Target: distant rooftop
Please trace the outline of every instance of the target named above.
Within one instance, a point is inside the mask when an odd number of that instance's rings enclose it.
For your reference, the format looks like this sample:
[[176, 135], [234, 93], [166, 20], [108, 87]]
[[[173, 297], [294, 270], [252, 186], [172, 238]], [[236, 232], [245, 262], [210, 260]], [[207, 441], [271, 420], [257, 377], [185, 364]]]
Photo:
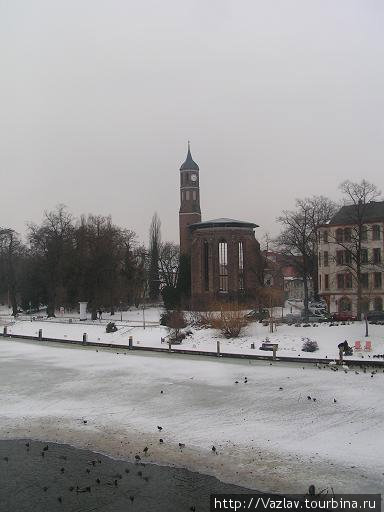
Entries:
[[220, 219], [215, 219], [207, 221], [192, 224], [188, 227], [192, 230], [199, 229], [215, 228], [222, 227], [235, 227], [250, 228], [255, 229], [253, 228], [260, 227], [256, 224], [251, 222], [247, 222], [233, 219], [225, 218], [218, 218]]
[[190, 144], [188, 140], [188, 149], [187, 156], [185, 161], [182, 165], [181, 164], [180, 171], [187, 170], [194, 170], [199, 171], [199, 167], [194, 161], [191, 155], [190, 148]]
[[[372, 201], [364, 205], [364, 214], [363, 218], [364, 222], [384, 221], [384, 201]], [[356, 214], [356, 205], [345, 205], [330, 219], [329, 225], [351, 224], [355, 224]]]

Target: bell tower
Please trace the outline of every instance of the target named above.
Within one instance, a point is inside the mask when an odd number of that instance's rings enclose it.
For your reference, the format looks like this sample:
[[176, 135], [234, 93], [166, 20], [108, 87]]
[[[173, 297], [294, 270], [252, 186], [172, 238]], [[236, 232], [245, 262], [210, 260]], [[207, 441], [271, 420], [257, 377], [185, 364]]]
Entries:
[[190, 247], [191, 243], [190, 234], [188, 227], [191, 224], [197, 223], [201, 221], [200, 199], [199, 178], [199, 167], [192, 158], [190, 148], [190, 143], [188, 140], [188, 150], [186, 159], [180, 168], [180, 199], [179, 220], [180, 242], [180, 254], [190, 254]]

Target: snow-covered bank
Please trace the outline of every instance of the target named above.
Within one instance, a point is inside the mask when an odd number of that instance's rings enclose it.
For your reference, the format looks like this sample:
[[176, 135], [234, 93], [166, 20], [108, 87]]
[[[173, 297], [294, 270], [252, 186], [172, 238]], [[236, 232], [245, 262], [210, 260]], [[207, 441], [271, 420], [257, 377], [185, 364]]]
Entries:
[[[213, 360], [130, 353], [126, 355], [88, 348], [51, 346], [0, 339], [0, 436], [4, 438], [27, 437], [64, 442], [132, 460], [137, 453], [145, 460], [161, 464], [174, 464], [216, 476], [222, 480], [265, 491], [304, 492], [312, 482], [321, 487], [333, 487], [336, 492], [381, 492], [384, 484], [383, 441], [382, 432], [384, 417], [383, 393], [384, 389], [384, 373], [334, 372], [324, 369], [255, 362]], [[150, 448], [147, 456], [142, 452], [145, 445]], [[211, 451], [212, 444], [217, 448], [217, 455]], [[184, 443], [186, 447], [180, 450], [178, 443]]]
[[[260, 349], [262, 342], [268, 337], [271, 342], [279, 344], [278, 355], [288, 357], [302, 357], [325, 358], [333, 359], [338, 357], [338, 344], [346, 339], [353, 348], [357, 340], [361, 342], [362, 351], [355, 351], [351, 359], [369, 359], [375, 355], [384, 354], [384, 326], [378, 325], [369, 325], [369, 337], [365, 337], [365, 322], [358, 322], [348, 325], [331, 326], [327, 324], [320, 324], [315, 327], [297, 327], [284, 324], [278, 326], [276, 332], [270, 333], [268, 327], [254, 321], [247, 327], [239, 338], [229, 340], [222, 337], [218, 330], [190, 327], [191, 334], [176, 348], [203, 351], [216, 351], [216, 342], [220, 339], [220, 348], [222, 353], [232, 353], [262, 355], [267, 354]], [[44, 337], [67, 340], [82, 341], [83, 333], [87, 334], [88, 341], [109, 343], [119, 345], [128, 345], [129, 336], [133, 336], [134, 344], [151, 347], [167, 347], [160, 341], [170, 333], [166, 327], [159, 325], [146, 325], [145, 329], [139, 325], [140, 312], [131, 312], [132, 322], [137, 315], [136, 324], [116, 321], [118, 330], [114, 333], [106, 333], [106, 326], [98, 321], [91, 323], [70, 323], [62, 321], [17, 321], [13, 324], [8, 326], [8, 333], [27, 336], [37, 336], [41, 328]], [[311, 353], [302, 351], [303, 341], [306, 336], [318, 342], [319, 350]], [[155, 322], [157, 310], [149, 310], [148, 316]], [[367, 340], [371, 342], [372, 350], [368, 352], [363, 349]], [[250, 348], [253, 343], [255, 348]]]

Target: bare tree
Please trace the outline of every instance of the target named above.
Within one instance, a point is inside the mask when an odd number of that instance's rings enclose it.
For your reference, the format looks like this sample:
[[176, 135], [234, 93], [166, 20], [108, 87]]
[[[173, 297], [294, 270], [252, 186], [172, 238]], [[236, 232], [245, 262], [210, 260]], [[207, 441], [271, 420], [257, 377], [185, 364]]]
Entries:
[[73, 218], [64, 205], [60, 205], [53, 211], [49, 212], [45, 211], [43, 221], [41, 225], [30, 224], [28, 227], [29, 231], [28, 236], [33, 254], [40, 259], [42, 265], [44, 266], [45, 284], [48, 301], [47, 308], [47, 314], [49, 318], [55, 316], [56, 300], [59, 288], [63, 286], [65, 270], [65, 266], [68, 260], [68, 253], [73, 247]]
[[317, 284], [317, 226], [328, 222], [336, 210], [336, 204], [332, 201], [322, 196], [315, 196], [308, 198], [296, 200], [296, 209], [291, 211], [284, 211], [282, 216], [278, 217], [277, 221], [284, 227], [276, 240], [277, 244], [286, 255], [291, 258], [303, 280], [304, 290], [304, 313], [308, 316], [308, 305], [309, 299], [308, 286], [308, 282], [310, 278]]
[[362, 278], [363, 270], [375, 264], [373, 260], [368, 257], [368, 252], [365, 251], [363, 246], [368, 237], [368, 233], [370, 229], [367, 225], [367, 215], [374, 201], [381, 193], [375, 185], [363, 179], [360, 183], [356, 183], [346, 180], [339, 187], [344, 196], [345, 204], [342, 209], [343, 217], [343, 225], [349, 226], [343, 229], [339, 228], [334, 233], [330, 233], [330, 241], [345, 250], [342, 254], [337, 252], [336, 257], [337, 263], [341, 264], [349, 270], [350, 277], [356, 288], [357, 292], [357, 318], [361, 321], [363, 298], [363, 285]]
[[159, 262], [160, 280], [163, 286], [171, 287], [172, 288], [176, 288], [178, 280], [180, 252], [179, 247], [177, 244], [170, 242], [165, 242], [160, 245]]
[[149, 233], [149, 269], [148, 273], [149, 285], [149, 297], [151, 301], [157, 301], [159, 297], [160, 287], [159, 261], [161, 241], [161, 222], [156, 212], [152, 218]]
[[18, 310], [17, 294], [18, 280], [18, 267], [21, 259], [25, 252], [25, 248], [20, 239], [19, 235], [14, 230], [7, 228], [0, 228], [0, 268], [2, 277], [7, 289], [9, 300], [12, 307], [12, 315], [16, 317]]

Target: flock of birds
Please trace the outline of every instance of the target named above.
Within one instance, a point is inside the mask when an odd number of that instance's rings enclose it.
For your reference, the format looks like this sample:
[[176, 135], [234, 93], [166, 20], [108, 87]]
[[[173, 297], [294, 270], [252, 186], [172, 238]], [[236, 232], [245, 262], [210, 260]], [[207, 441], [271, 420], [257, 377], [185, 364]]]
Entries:
[[[77, 485], [72, 485], [68, 487], [68, 490], [77, 494], [86, 493], [92, 493], [93, 487], [99, 488], [103, 485], [113, 488], [119, 487], [120, 483], [123, 479], [123, 474], [117, 472], [112, 478], [103, 478], [100, 474], [94, 479], [94, 484], [81, 486]], [[88, 461], [85, 471], [86, 475], [90, 475], [92, 469], [102, 464], [102, 460], [97, 459]], [[45, 445], [40, 453], [42, 458], [44, 458], [49, 455], [49, 445]], [[143, 475], [143, 471], [139, 470], [136, 475], [146, 482], [149, 482], [149, 477]], [[26, 451], [29, 452], [31, 448], [31, 444], [28, 440], [25, 444]], [[63, 503], [64, 499], [62, 495], [55, 497], [59, 503]], [[42, 493], [47, 493], [50, 488], [46, 485], [42, 487]], [[59, 459], [66, 462], [69, 458], [65, 455], [60, 455]], [[59, 470], [60, 474], [66, 473], [66, 469], [63, 465]], [[132, 494], [128, 496], [129, 500], [133, 503], [136, 497]], [[135, 457], [136, 464], [141, 461], [141, 457], [137, 454]], [[9, 463], [11, 457], [7, 456], [3, 457], [4, 462]], [[196, 505], [191, 505], [189, 509], [192, 512], [196, 511]], [[130, 474], [132, 469], [126, 468], [124, 471], [126, 475]], [[146, 445], [143, 450], [145, 455], [148, 453], [149, 449]], [[185, 444], [179, 442], [179, 449], [185, 448]], [[216, 448], [212, 445], [212, 452], [216, 453]], [[162, 426], [157, 426], [159, 431], [163, 430]], [[146, 465], [140, 463], [141, 467]]]

